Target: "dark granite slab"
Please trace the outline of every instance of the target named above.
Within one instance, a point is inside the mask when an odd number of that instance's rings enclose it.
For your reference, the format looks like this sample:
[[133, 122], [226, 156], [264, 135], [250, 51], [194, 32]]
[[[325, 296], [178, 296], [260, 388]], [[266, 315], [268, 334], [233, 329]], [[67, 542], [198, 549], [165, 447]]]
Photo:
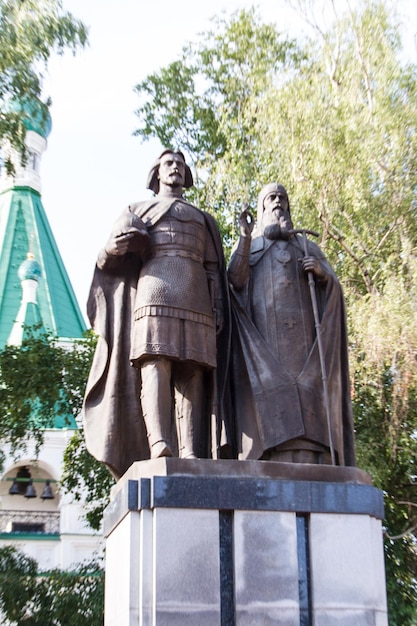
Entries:
[[372, 486], [369, 475], [356, 468], [264, 462], [260, 461], [186, 460], [167, 458], [134, 463], [112, 490], [111, 502], [105, 512], [104, 521], [106, 536], [131, 511], [160, 508], [215, 509], [221, 511], [247, 510], [251, 511], [285, 511], [301, 514], [322, 513], [363, 514], [382, 519], [384, 515], [383, 498], [382, 492]]

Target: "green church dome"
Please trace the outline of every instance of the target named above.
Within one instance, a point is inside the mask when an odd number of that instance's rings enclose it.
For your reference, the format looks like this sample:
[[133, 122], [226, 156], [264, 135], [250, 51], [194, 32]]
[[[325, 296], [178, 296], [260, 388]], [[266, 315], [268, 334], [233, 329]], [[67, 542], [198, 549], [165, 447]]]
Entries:
[[35, 280], [39, 282], [42, 274], [42, 270], [40, 265], [34, 258], [33, 254], [29, 253], [28, 252], [27, 259], [23, 261], [18, 270], [18, 276], [21, 281], [30, 279]]
[[9, 102], [7, 107], [10, 112], [23, 113], [23, 124], [27, 130], [32, 130], [47, 140], [52, 128], [52, 120], [49, 111], [48, 106], [39, 100], [33, 99], [29, 99], [24, 101], [19, 101], [13, 100]]

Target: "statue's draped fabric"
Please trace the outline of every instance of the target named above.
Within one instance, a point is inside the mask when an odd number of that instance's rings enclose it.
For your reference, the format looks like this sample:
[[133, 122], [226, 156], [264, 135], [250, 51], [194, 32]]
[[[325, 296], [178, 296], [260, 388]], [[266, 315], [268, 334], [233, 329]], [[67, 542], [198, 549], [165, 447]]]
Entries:
[[[323, 281], [314, 281], [318, 308], [327, 382], [323, 380], [323, 370], [320, 361], [311, 296], [307, 278], [300, 261], [304, 255], [301, 236], [294, 236], [287, 240], [271, 240], [259, 235], [252, 240], [249, 258], [249, 277], [243, 289], [232, 291], [232, 305], [235, 329], [234, 352], [234, 398], [238, 436], [238, 456], [242, 459], [260, 459], [265, 451], [299, 438], [329, 448], [329, 418], [333, 445], [339, 465], [354, 465], [354, 443], [349, 381], [345, 308], [341, 287], [333, 271], [318, 247], [308, 240], [308, 254], [319, 259], [328, 278]], [[329, 399], [329, 417], [326, 410], [323, 388], [326, 383]], [[238, 255], [232, 255], [229, 272], [239, 263]]]

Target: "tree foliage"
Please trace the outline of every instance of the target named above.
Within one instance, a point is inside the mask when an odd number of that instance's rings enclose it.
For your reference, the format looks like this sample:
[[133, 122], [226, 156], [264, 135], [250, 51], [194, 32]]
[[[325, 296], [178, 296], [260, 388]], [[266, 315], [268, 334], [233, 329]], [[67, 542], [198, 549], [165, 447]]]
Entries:
[[20, 152], [24, 153], [24, 140], [25, 132], [21, 110], [10, 108], [9, 101], [28, 102], [41, 98], [43, 72], [53, 51], [62, 54], [67, 48], [74, 52], [87, 43], [87, 30], [84, 24], [70, 13], [64, 10], [60, 0], [0, 0], [0, 140], [8, 139]]
[[67, 492], [71, 493], [72, 497], [79, 501], [83, 500], [86, 521], [94, 530], [99, 530], [101, 525], [104, 510], [110, 500], [110, 490], [115, 481], [113, 477], [104, 464], [97, 461], [87, 450], [82, 428], [72, 436], [64, 454], [64, 469], [61, 479], [61, 484]]
[[57, 339], [32, 328], [27, 333], [20, 346], [7, 345], [0, 352], [0, 439], [9, 442], [12, 454], [17, 454], [25, 450], [29, 440], [36, 441], [37, 449], [43, 443], [44, 429], [53, 427], [57, 418], [66, 421], [68, 425], [74, 422], [81, 410], [83, 394], [95, 343], [94, 337], [91, 332], [83, 340], [75, 341], [71, 347], [60, 345]]
[[179, 61], [146, 78], [136, 88], [140, 98], [138, 135], [145, 139], [154, 135], [163, 143], [184, 150], [197, 169], [196, 200], [215, 215], [222, 226], [226, 246], [235, 239], [234, 226], [237, 212], [247, 200], [255, 207], [257, 193], [264, 184], [276, 179], [288, 189], [295, 225], [321, 231], [321, 245], [344, 285], [349, 321], [351, 374], [356, 433], [358, 465], [370, 472], [375, 485], [384, 490], [386, 501], [385, 537], [390, 623], [405, 626], [417, 620], [417, 568], [416, 545], [417, 515], [416, 483], [417, 441], [417, 274], [416, 270], [417, 212], [417, 66], [402, 61], [398, 22], [387, 1], [362, 1], [337, 13], [344, 3], [327, 2], [334, 20], [324, 28], [310, 9], [316, 2], [297, 0], [303, 16], [308, 16], [311, 36], [303, 41], [289, 41], [272, 25], [264, 23], [254, 11], [234, 13], [229, 20], [218, 20], [213, 31], [185, 47]]
[[35, 560], [12, 547], [7, 546], [0, 548], [0, 612], [9, 624], [32, 626], [44, 626], [48, 625], [65, 626], [69, 623], [73, 626], [102, 626], [104, 611], [104, 572], [100, 563], [95, 561], [79, 565], [71, 571], [62, 571], [58, 569], [42, 572]]

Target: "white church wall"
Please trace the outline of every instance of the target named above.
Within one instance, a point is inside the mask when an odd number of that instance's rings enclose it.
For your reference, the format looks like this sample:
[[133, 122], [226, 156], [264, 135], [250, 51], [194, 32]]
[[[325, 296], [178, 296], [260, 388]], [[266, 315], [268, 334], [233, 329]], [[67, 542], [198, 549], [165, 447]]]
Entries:
[[[29, 446], [27, 452], [18, 459], [13, 459], [7, 446], [4, 446], [6, 457], [0, 482], [0, 546], [11, 545], [37, 560], [41, 569], [61, 568], [68, 569], [77, 564], [103, 555], [104, 541], [101, 532], [94, 531], [86, 524], [84, 503], [74, 500], [70, 493], [61, 493], [59, 488], [64, 452], [74, 431], [67, 429], [46, 431], [44, 443], [36, 459], [34, 446]], [[18, 470], [25, 466], [29, 469], [37, 497], [27, 498], [23, 495], [10, 495], [9, 491]], [[41, 496], [47, 479], [51, 481], [52, 491], [55, 498], [42, 501]]]

